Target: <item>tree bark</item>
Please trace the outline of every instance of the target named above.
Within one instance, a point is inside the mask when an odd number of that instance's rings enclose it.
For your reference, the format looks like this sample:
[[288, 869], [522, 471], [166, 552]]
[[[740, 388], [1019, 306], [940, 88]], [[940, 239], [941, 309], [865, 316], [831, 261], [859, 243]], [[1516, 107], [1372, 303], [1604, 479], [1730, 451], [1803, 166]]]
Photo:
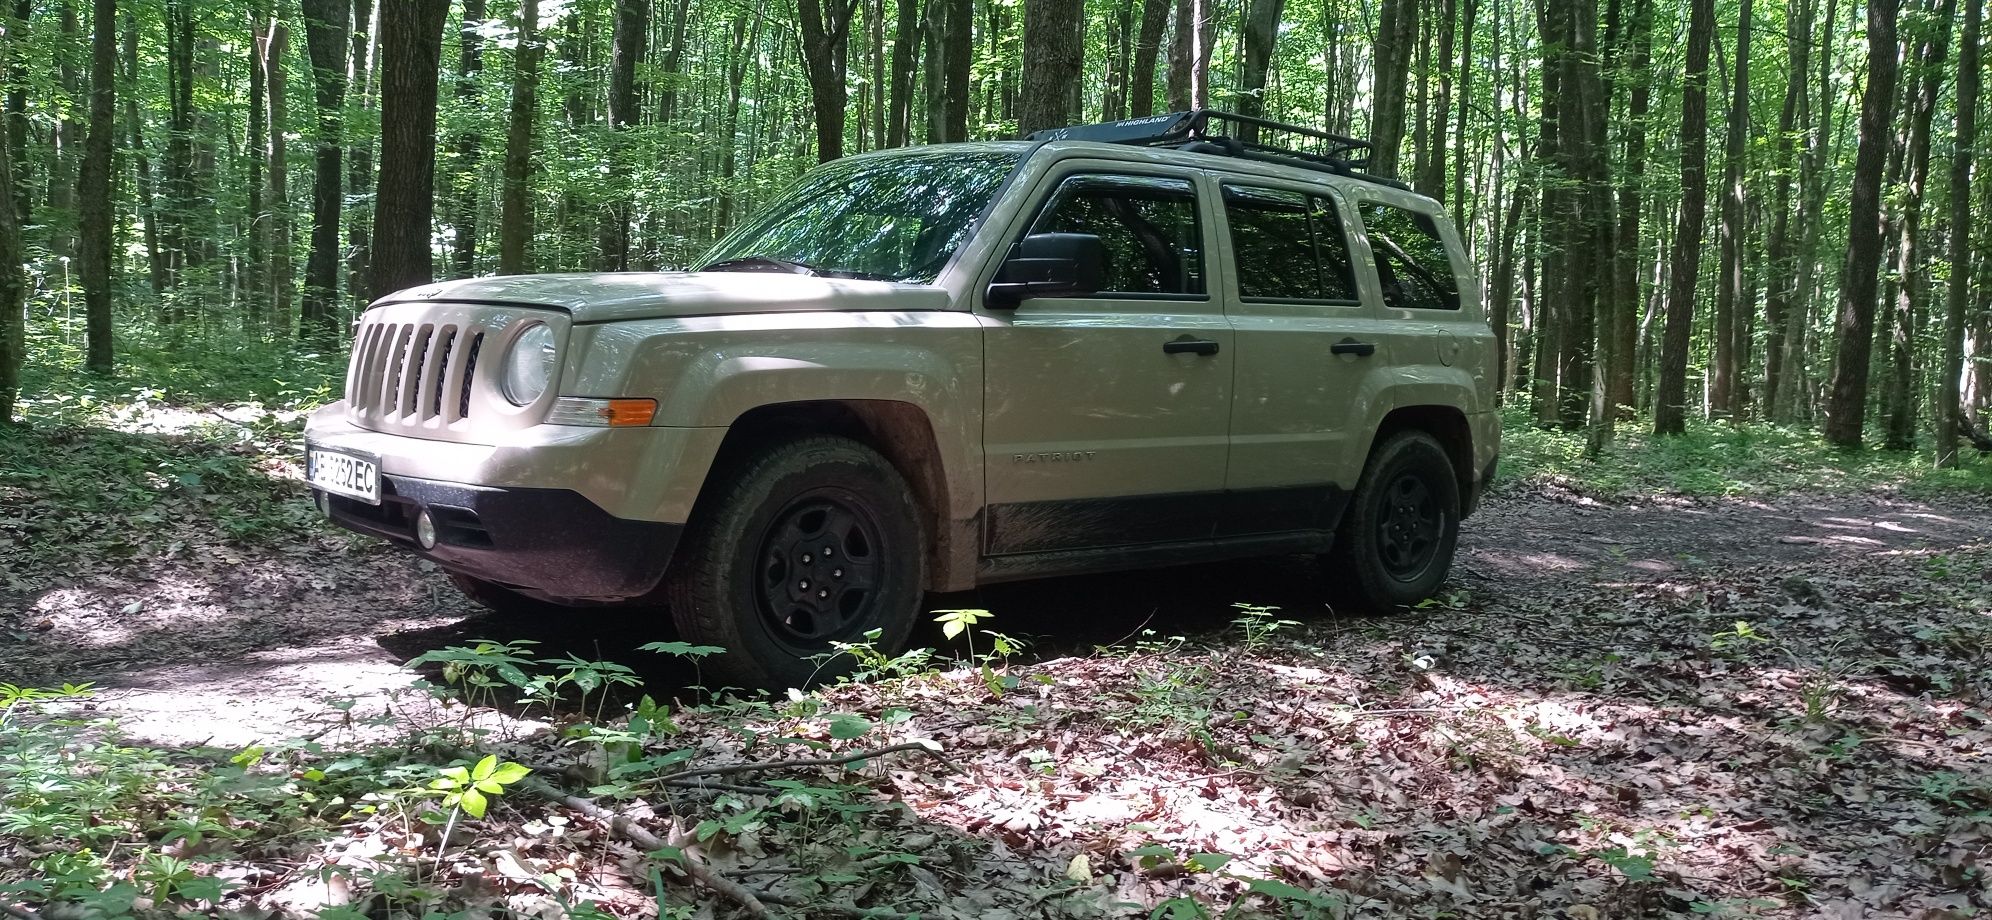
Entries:
[[797, 0], [801, 21], [802, 49], [815, 117], [818, 162], [828, 162], [842, 158], [848, 94], [844, 70], [841, 65], [856, 0]]
[[501, 201], [499, 275], [526, 274], [534, 269], [530, 249], [533, 237], [533, 213], [530, 200], [530, 186], [537, 102], [539, 61], [543, 51], [538, 32], [538, 0], [521, 0], [517, 23], [518, 41], [514, 55], [514, 70], [507, 139], [504, 157]]
[[1927, 257], [1921, 231], [1922, 206], [1929, 170], [1932, 121], [1942, 89], [1951, 22], [1955, 15], [1955, 0], [1944, 0], [1923, 27], [1934, 30], [1922, 39], [1916, 61], [1921, 85], [1914, 91], [1904, 163], [1902, 209], [1894, 228], [1899, 233], [1895, 246], [1895, 303], [1889, 312], [1888, 373], [1883, 387], [1884, 445], [1889, 450], [1911, 450], [1916, 426], [1915, 369], [1915, 333], [1928, 302], [1930, 287]]
[[108, 375], [114, 370], [111, 274], [112, 259], [113, 203], [111, 180], [112, 154], [115, 131], [117, 36], [115, 0], [93, 0], [88, 134], [79, 172], [77, 197], [80, 204], [78, 270], [84, 292], [87, 321], [87, 369], [95, 374]]
[[1195, 8], [1193, 0], [1174, 0], [1173, 23], [1169, 41], [1166, 82], [1169, 106], [1172, 111], [1188, 111], [1192, 106], [1191, 72], [1193, 52], [1193, 30], [1191, 25], [1195, 20]]
[[[193, 168], [194, 107], [193, 102], [194, 20], [187, 0], [167, 0], [164, 12], [166, 40], [169, 118], [165, 162], [166, 210], [163, 231], [169, 269], [169, 286], [177, 289], [185, 280], [186, 273], [199, 265], [200, 253], [191, 227], [197, 207]], [[171, 299], [161, 317], [169, 325], [177, 322], [181, 308]]]
[[[1238, 114], [1262, 118], [1266, 111], [1265, 96], [1268, 74], [1273, 58], [1278, 30], [1282, 20], [1285, 0], [1247, 0], [1242, 36], [1243, 52], [1239, 78], [1241, 84], [1236, 106]], [[1258, 132], [1255, 127], [1240, 124], [1238, 131], [1241, 139], [1250, 142], [1257, 141]]]
[[605, 205], [599, 243], [599, 267], [605, 271], [627, 271], [630, 266], [631, 189], [628, 180], [626, 131], [637, 123], [636, 64], [643, 57], [648, 28], [649, 0], [615, 0], [609, 73], [608, 109], [610, 128], [608, 185], [610, 201]]
[[[478, 203], [482, 186], [479, 162], [483, 139], [474, 121], [457, 132], [452, 144], [456, 173], [451, 213], [448, 219], [451, 226], [451, 272], [456, 278], [474, 275], [478, 235]], [[458, 44], [459, 58], [454, 81], [455, 97], [462, 107], [473, 110], [480, 107], [480, 83], [483, 66], [483, 45], [482, 32], [488, 12], [487, 0], [463, 0], [463, 11]]]
[[1685, 426], [1686, 375], [1706, 206], [1707, 169], [1707, 96], [1708, 62], [1714, 22], [1713, 0], [1691, 0], [1689, 34], [1680, 126], [1682, 204], [1672, 245], [1669, 287], [1653, 413], [1656, 435], [1679, 435]]
[[1732, 417], [1740, 413], [1739, 350], [1748, 354], [1748, 343], [1738, 341], [1742, 326], [1737, 313], [1749, 307], [1738, 302], [1744, 287], [1743, 248], [1747, 234], [1745, 189], [1743, 179], [1749, 123], [1750, 73], [1750, 46], [1753, 29], [1752, 0], [1740, 0], [1733, 66], [1732, 99], [1726, 130], [1725, 171], [1719, 228], [1719, 254], [1713, 356], [1710, 371], [1710, 401], [1714, 417]]
[[911, 113], [920, 37], [918, 0], [897, 0], [891, 60], [891, 93], [886, 146], [901, 147], [910, 143]]
[[973, 49], [973, 0], [928, 0], [925, 25], [927, 50], [925, 54], [926, 132], [928, 144], [967, 141], [967, 120], [970, 102], [970, 80]]
[[[1810, 305], [1818, 266], [1817, 251], [1825, 204], [1825, 163], [1827, 147], [1832, 136], [1833, 110], [1832, 74], [1835, 61], [1832, 38], [1838, 15], [1838, 0], [1828, 0], [1815, 45], [1820, 49], [1817, 71], [1818, 91], [1817, 124], [1808, 126], [1805, 148], [1800, 159], [1800, 207], [1794, 219], [1802, 228], [1799, 251], [1806, 256], [1798, 260], [1798, 272], [1792, 309], [1787, 310], [1782, 369], [1783, 385], [1778, 404], [1781, 408], [1776, 420], [1789, 421], [1798, 418], [1802, 410], [1809, 415], [1815, 402], [1807, 361], [1812, 311]], [[1800, 120], [1809, 120], [1809, 109]]]
[[266, 225], [268, 237], [265, 243], [269, 258], [268, 290], [256, 293], [270, 298], [262, 307], [263, 326], [276, 331], [279, 336], [288, 335], [294, 281], [292, 211], [288, 194], [287, 107], [287, 83], [284, 64], [288, 48], [288, 30], [281, 18], [273, 15], [266, 27], [258, 63], [264, 70], [269, 124], [267, 155], [268, 197], [270, 212]]
[[1828, 442], [1848, 450], [1862, 446], [1872, 345], [1879, 265], [1882, 255], [1881, 212], [1881, 186], [1889, 142], [1889, 130], [1898, 73], [1897, 23], [1900, 0], [1870, 0], [1867, 6], [1868, 40], [1868, 78], [1862, 97], [1857, 154], [1849, 208], [1848, 245], [1836, 315], [1837, 352], [1828, 393], [1824, 434]]
[[663, 80], [658, 115], [658, 124], [670, 124], [675, 120], [681, 69], [691, 0], [678, 0], [673, 15], [669, 42], [662, 55], [659, 65]]
[[381, 158], [374, 221], [370, 292], [379, 295], [431, 282], [434, 276], [431, 240], [434, 196], [435, 140], [442, 33], [449, 0], [393, 0], [381, 6]]
[[1948, 256], [1949, 268], [1935, 411], [1936, 463], [1940, 468], [1957, 466], [1957, 442], [1961, 429], [1963, 354], [1966, 313], [1972, 271], [1971, 188], [1980, 75], [1980, 33], [1984, 0], [1967, 0], [1959, 53], [1955, 125], [1949, 176], [1950, 235]]
[[1074, 123], [1077, 116], [1083, 45], [1083, 0], [1025, 0], [1024, 15], [1021, 104], [1018, 119], [1019, 133], [1025, 136], [1036, 130], [1063, 127]]
[[[370, 133], [361, 138], [349, 125], [348, 136], [355, 139], [348, 156], [348, 193], [352, 200], [368, 202], [365, 206], [355, 208], [348, 221], [348, 241], [346, 267], [349, 294], [358, 308], [363, 308], [371, 301], [371, 204], [374, 175], [373, 163], [374, 139]], [[357, 109], [367, 121], [368, 130], [375, 129], [375, 59], [373, 35], [374, 6], [371, 0], [354, 0], [354, 30], [351, 40], [352, 83], [359, 88], [360, 100]]]
[[1129, 118], [1141, 118], [1154, 114], [1154, 96], [1157, 60], [1170, 9], [1170, 0], [1143, 0], [1140, 30], [1134, 49], [1130, 75]]
[[299, 339], [325, 349], [335, 345], [339, 337], [340, 222], [343, 202], [343, 114], [347, 87], [348, 41], [351, 33], [349, 0], [301, 0], [305, 20], [307, 52], [312, 62], [317, 123], [310, 241], [306, 265], [304, 294]]
[[1639, 317], [1639, 266], [1645, 161], [1647, 141], [1646, 120], [1650, 106], [1653, 0], [1635, 0], [1629, 31], [1630, 50], [1625, 73], [1631, 84], [1629, 92], [1623, 183], [1619, 189], [1618, 226], [1613, 255], [1614, 280], [1609, 308], [1613, 315], [1606, 361], [1607, 395], [1618, 419], [1630, 415], [1635, 399], [1637, 321]]
[[1774, 145], [1775, 184], [1772, 204], [1774, 215], [1768, 241], [1768, 283], [1766, 292], [1763, 412], [1765, 419], [1779, 419], [1784, 371], [1788, 315], [1800, 293], [1794, 285], [1795, 268], [1792, 249], [1794, 134], [1806, 102], [1806, 87], [1816, 7], [1814, 0], [1787, 0], [1787, 20], [1791, 29], [1786, 44], [1788, 66], [1787, 84]]
[[[25, 42], [34, 0], [16, 0], [12, 7], [12, 16], [6, 22], [8, 85], [5, 101], [7, 120], [7, 142], [11, 147], [12, 172], [15, 180], [6, 188], [15, 205], [14, 244], [18, 250], [20, 228], [31, 220], [32, 205], [27, 174], [27, 144], [29, 133], [29, 119], [27, 108], [29, 77]], [[7, 417], [0, 414], [0, 422]]]
[[1438, 26], [1437, 47], [1433, 67], [1439, 74], [1437, 89], [1431, 103], [1431, 125], [1420, 153], [1420, 167], [1415, 185], [1419, 192], [1435, 199], [1442, 199], [1445, 195], [1446, 157], [1445, 128], [1449, 125], [1453, 91], [1451, 65], [1457, 26], [1457, 0], [1438, 0]]
[[[14, 422], [22, 368], [26, 359], [23, 309], [26, 281], [22, 267], [24, 261], [20, 234], [19, 213], [15, 206], [0, 206], [0, 428]], [[21, 32], [27, 10], [17, 7], [0, 32], [0, 59], [17, 63]], [[0, 143], [0, 193], [14, 200], [20, 189], [16, 183], [13, 167], [14, 155], [19, 148], [11, 139], [6, 143]], [[13, 108], [10, 92], [9, 109]], [[10, 128], [20, 127], [17, 121]]]
[[1369, 171], [1378, 175], [1395, 176], [1405, 130], [1405, 111], [1410, 65], [1418, 33], [1419, 0], [1383, 0], [1374, 51], [1375, 62], [1372, 143]]

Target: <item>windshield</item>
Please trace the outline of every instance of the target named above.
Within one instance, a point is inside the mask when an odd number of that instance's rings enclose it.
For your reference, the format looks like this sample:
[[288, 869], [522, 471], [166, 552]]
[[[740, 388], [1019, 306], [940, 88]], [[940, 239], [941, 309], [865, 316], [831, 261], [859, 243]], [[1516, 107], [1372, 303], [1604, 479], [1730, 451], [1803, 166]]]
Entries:
[[992, 197], [1021, 157], [1010, 153], [962, 153], [958, 151], [919, 152], [830, 163], [811, 172], [787, 193], [718, 244], [701, 262], [702, 270], [785, 271], [825, 276], [930, 284], [974, 230]]

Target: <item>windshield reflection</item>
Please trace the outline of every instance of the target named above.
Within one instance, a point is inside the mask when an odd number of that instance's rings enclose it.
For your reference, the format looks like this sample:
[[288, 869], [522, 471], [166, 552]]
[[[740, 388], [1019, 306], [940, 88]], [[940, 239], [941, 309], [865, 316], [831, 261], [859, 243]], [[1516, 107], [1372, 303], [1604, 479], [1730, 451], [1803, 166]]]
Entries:
[[911, 153], [838, 162], [819, 167], [754, 219], [722, 241], [700, 261], [703, 267], [740, 271], [782, 271], [840, 277], [930, 284], [975, 229], [994, 194], [1021, 156], [1004, 153], [963, 154], [957, 151]]

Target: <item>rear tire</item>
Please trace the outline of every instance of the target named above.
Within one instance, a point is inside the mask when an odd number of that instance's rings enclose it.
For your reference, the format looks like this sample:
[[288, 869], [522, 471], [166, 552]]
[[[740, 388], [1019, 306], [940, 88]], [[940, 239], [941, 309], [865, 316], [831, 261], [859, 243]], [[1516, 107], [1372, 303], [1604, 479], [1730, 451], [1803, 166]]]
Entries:
[[849, 672], [856, 662], [835, 650], [832, 642], [863, 643], [867, 631], [879, 630], [876, 648], [896, 654], [909, 636], [924, 592], [926, 547], [917, 500], [899, 473], [875, 450], [840, 436], [812, 436], [764, 448], [723, 481], [711, 484], [666, 578], [665, 599], [683, 640], [727, 649], [703, 666], [716, 685], [772, 689], [808, 686]]
[[1447, 577], [1455, 552], [1460, 516], [1459, 485], [1448, 454], [1436, 439], [1422, 431], [1403, 431], [1384, 439], [1372, 452], [1329, 554], [1324, 557], [1325, 573], [1338, 594], [1365, 610], [1382, 612], [1416, 604], [1432, 596]]

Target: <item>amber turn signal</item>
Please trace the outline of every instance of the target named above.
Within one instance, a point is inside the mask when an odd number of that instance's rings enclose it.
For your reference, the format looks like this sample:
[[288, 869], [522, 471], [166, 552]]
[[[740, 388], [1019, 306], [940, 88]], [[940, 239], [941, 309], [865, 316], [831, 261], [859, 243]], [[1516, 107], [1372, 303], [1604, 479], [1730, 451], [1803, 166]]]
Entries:
[[640, 427], [650, 425], [656, 410], [656, 400], [644, 398], [597, 398], [559, 397], [547, 415], [547, 422], [551, 424], [596, 427]]

